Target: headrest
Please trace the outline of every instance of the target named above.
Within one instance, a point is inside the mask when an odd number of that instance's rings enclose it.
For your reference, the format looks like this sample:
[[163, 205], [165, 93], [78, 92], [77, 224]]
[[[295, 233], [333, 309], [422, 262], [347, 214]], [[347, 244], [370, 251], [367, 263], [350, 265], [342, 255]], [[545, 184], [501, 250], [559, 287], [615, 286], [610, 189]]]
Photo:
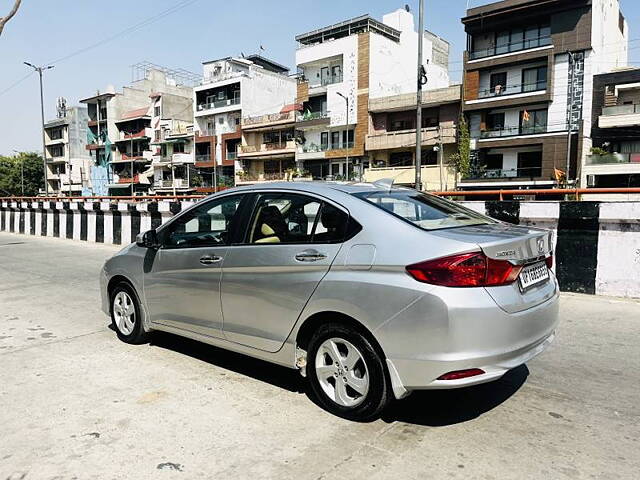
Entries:
[[321, 216], [321, 222], [323, 226], [327, 229], [336, 229], [341, 226], [344, 216], [339, 210], [333, 207], [329, 207], [325, 206], [322, 211]]

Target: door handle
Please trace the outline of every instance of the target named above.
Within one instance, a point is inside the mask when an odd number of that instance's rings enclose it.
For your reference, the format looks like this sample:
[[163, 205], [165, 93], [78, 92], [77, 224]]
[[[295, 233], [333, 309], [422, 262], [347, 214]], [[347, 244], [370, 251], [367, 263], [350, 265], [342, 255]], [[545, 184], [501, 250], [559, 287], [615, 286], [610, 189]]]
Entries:
[[224, 258], [219, 256], [213, 255], [204, 255], [206, 256], [202, 256], [199, 260], [201, 264], [206, 265], [210, 265], [218, 263]]
[[306, 250], [295, 255], [295, 260], [302, 262], [312, 262], [324, 259], [326, 258], [326, 255], [315, 250]]

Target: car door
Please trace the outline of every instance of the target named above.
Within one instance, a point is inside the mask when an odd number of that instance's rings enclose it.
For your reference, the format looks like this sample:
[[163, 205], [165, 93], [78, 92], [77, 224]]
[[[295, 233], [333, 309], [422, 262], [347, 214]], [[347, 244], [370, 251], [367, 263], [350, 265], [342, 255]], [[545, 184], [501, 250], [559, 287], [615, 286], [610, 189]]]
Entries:
[[244, 195], [230, 195], [208, 201], [184, 213], [158, 232], [159, 248], [144, 279], [144, 291], [151, 321], [157, 323], [215, 337], [222, 337], [222, 319], [220, 297], [221, 268], [224, 262], [228, 247], [237, 231]]
[[256, 195], [252, 216], [247, 224], [243, 244], [230, 246], [223, 267], [222, 293], [223, 325], [225, 338], [238, 343], [271, 352], [276, 351], [282, 346], [298, 317], [320, 281], [327, 273], [342, 244], [349, 221], [349, 213], [317, 197], [289, 192], [269, 192]]

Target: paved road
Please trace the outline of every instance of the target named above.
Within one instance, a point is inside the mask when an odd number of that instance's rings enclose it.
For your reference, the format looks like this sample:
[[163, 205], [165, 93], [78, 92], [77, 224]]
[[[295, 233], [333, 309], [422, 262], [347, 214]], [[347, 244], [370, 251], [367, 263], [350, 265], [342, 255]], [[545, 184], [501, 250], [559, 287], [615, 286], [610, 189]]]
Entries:
[[282, 478], [312, 479], [537, 478], [569, 479], [606, 478], [638, 478], [640, 470], [640, 304], [629, 301], [573, 295], [562, 296], [562, 324], [556, 343], [543, 355], [494, 384], [447, 392], [418, 393], [397, 404], [379, 422], [355, 424], [330, 416], [307, 399], [298, 373], [168, 335], [157, 335], [152, 345], [130, 346], [117, 341], [98, 305], [97, 273], [103, 261], [116, 250], [110, 247], [0, 233], [0, 480], [11, 479]]

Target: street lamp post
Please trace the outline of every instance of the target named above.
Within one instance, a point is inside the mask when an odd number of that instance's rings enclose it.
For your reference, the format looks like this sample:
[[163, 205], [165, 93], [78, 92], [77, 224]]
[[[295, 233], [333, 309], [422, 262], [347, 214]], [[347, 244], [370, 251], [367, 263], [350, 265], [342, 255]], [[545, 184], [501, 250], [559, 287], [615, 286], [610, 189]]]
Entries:
[[422, 101], [422, 88], [426, 81], [426, 74], [423, 65], [423, 48], [424, 26], [424, 0], [420, 0], [419, 9], [418, 44], [417, 75], [417, 85], [416, 106], [417, 110], [416, 117], [416, 147], [415, 170], [415, 187], [418, 191], [422, 190], [421, 167], [421, 155]]
[[349, 149], [348, 151], [349, 145], [349, 101], [348, 97], [339, 92], [335, 92], [346, 101], [346, 118], [345, 120], [347, 129], [346, 130], [346, 144], [347, 148], [346, 159], [346, 173], [347, 181], [349, 181]]
[[39, 74], [40, 96], [41, 115], [42, 131], [43, 162], [45, 195], [48, 195], [48, 180], [46, 158], [45, 135], [45, 124], [44, 113], [43, 90], [43, 85], [42, 74], [44, 70], [50, 69], [54, 67], [53, 65], [45, 66], [36, 66], [28, 62], [22, 62], [26, 65], [34, 69]]

